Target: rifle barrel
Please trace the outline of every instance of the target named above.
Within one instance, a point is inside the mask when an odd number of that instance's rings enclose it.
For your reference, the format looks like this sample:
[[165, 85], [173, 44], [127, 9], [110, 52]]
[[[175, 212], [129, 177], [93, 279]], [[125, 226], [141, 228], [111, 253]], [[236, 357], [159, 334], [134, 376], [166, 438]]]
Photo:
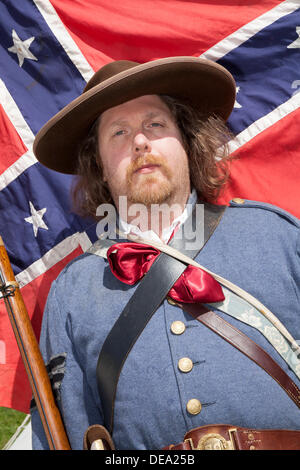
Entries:
[[41, 419], [50, 450], [71, 450], [70, 445], [64, 427], [61, 416], [54, 399], [50, 381], [39, 347], [23, 298], [15, 278], [2, 238], [0, 237], [0, 288], [2, 292], [7, 311], [26, 371]]

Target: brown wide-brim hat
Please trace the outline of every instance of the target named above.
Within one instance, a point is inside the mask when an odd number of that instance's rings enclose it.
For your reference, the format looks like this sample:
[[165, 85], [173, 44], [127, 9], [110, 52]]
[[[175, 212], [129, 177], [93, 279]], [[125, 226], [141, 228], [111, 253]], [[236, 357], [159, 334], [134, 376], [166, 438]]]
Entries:
[[142, 64], [130, 61], [116, 61], [107, 64], [94, 74], [87, 84], [81, 95], [65, 107], [45, 124], [36, 136], [33, 149], [37, 159], [48, 168], [64, 173], [72, 174], [76, 173], [78, 149], [94, 123], [101, 113], [108, 109], [143, 95], [168, 95], [188, 101], [193, 107], [201, 110], [205, 113], [217, 115], [226, 122], [234, 106], [236, 91], [236, 84], [231, 74], [222, 66], [212, 61], [194, 57], [184, 56], [166, 58], [155, 60]]

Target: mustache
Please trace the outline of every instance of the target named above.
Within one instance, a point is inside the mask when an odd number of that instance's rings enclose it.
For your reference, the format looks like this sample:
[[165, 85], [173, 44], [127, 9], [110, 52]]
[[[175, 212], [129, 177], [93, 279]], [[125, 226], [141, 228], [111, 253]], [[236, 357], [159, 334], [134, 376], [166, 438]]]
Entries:
[[127, 168], [127, 179], [131, 180], [132, 176], [135, 172], [141, 168], [146, 165], [157, 165], [161, 167], [163, 172], [168, 174], [169, 176], [170, 172], [170, 171], [169, 167], [166, 162], [165, 158], [161, 156], [156, 156], [152, 154], [145, 154], [145, 155], [137, 157], [134, 161], [131, 162]]

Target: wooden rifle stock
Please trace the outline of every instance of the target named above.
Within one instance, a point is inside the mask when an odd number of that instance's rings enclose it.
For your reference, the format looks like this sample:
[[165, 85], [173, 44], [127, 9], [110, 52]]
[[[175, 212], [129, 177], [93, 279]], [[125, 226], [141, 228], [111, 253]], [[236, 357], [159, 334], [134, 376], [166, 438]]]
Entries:
[[33, 394], [41, 419], [48, 442], [50, 450], [71, 450], [70, 445], [63, 424], [60, 413], [56, 405], [53, 394], [50, 381], [39, 347], [29, 316], [13, 272], [2, 238], [0, 236], [0, 290], [2, 294], [23, 362], [25, 366]]

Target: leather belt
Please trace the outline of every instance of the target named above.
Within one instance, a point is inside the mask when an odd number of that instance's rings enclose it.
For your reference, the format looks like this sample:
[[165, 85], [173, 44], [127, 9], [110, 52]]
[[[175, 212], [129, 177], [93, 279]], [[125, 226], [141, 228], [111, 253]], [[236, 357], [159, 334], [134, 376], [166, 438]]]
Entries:
[[269, 429], [265, 430], [249, 429], [241, 427], [224, 424], [217, 424], [213, 425], [209, 425], [196, 428], [188, 432], [184, 437], [184, 441], [178, 444], [165, 447], [162, 450], [300, 450], [300, 431], [294, 430], [284, 430]]

